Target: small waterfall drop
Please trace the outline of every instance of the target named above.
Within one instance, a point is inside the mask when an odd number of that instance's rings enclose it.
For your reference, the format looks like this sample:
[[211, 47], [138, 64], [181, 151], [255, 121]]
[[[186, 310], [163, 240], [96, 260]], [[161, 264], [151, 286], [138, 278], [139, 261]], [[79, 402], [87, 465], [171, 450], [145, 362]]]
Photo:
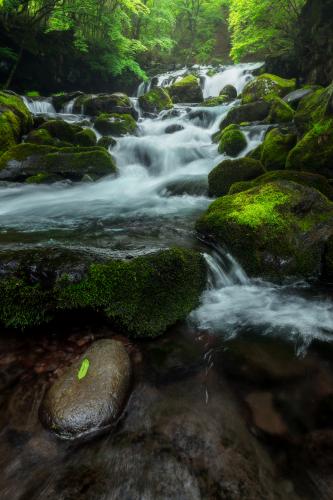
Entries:
[[276, 336], [280, 336], [295, 343], [301, 353], [316, 339], [324, 341], [332, 341], [333, 325], [333, 303], [324, 297], [310, 298], [306, 296], [307, 285], [303, 283], [297, 283], [293, 285], [279, 285], [266, 282], [260, 279], [250, 279], [238, 263], [229, 253], [213, 251], [210, 255], [205, 254], [208, 270], [208, 279], [207, 288], [202, 297], [200, 306], [190, 314], [190, 321], [201, 329], [230, 338], [248, 332], [254, 331], [258, 334]]
[[54, 115], [56, 114], [56, 111], [50, 99], [51, 98], [43, 99], [31, 99], [24, 96], [22, 98], [24, 102], [32, 114], [37, 115], [39, 114]]

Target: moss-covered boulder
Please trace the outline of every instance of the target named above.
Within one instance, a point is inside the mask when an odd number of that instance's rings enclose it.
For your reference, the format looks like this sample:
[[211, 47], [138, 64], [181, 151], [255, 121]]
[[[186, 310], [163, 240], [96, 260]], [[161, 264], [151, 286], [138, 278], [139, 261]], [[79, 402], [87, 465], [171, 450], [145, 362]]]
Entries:
[[[58, 313], [85, 310], [93, 311], [110, 320], [119, 328], [131, 335], [139, 337], [155, 336], [163, 333], [170, 326], [179, 320], [183, 320], [197, 305], [206, 282], [206, 268], [204, 258], [198, 253], [187, 249], [174, 248], [153, 254], [128, 260], [109, 260], [101, 262], [89, 262], [89, 257], [68, 253], [64, 255], [62, 251], [30, 252], [25, 251], [2, 255], [2, 271], [0, 279], [0, 320], [2, 324], [17, 328], [32, 327], [54, 318]], [[33, 268], [33, 279], [29, 278]]]
[[98, 141], [97, 145], [100, 147], [102, 147], [108, 150], [110, 147], [114, 147], [117, 143], [117, 141], [113, 138], [109, 136], [102, 136]]
[[84, 128], [84, 129], [80, 131], [75, 134], [73, 139], [73, 143], [79, 146], [86, 147], [91, 147], [96, 146], [97, 140], [96, 135], [92, 130], [88, 128]]
[[298, 130], [301, 135], [311, 130], [315, 124], [326, 118], [333, 117], [332, 99], [333, 97], [333, 84], [325, 89], [319, 89], [301, 99], [297, 108], [294, 119]]
[[114, 114], [112, 113], [121, 114], [126, 114], [135, 115], [135, 111], [132, 105], [131, 101], [127, 95], [122, 93], [115, 93], [111, 94], [102, 94], [95, 96], [82, 96], [78, 98], [75, 102], [74, 109], [80, 108], [80, 112], [82, 109], [85, 114], [92, 116], [97, 116], [103, 113]]
[[216, 242], [227, 247], [240, 262], [250, 275], [284, 279], [287, 276], [309, 277], [320, 274], [322, 265], [325, 243], [333, 233], [333, 204], [317, 190], [288, 181], [277, 181], [261, 185], [247, 191], [222, 197], [214, 202], [197, 222], [197, 230], [205, 236], [211, 238]]
[[229, 99], [230, 100], [236, 99], [238, 95], [237, 89], [232, 85], [227, 85], [223, 87], [223, 88], [220, 92], [220, 96], [227, 96]]
[[257, 101], [266, 97], [270, 97], [274, 96], [283, 97], [289, 93], [296, 89], [296, 79], [288, 80], [284, 79], [272, 74], [265, 73], [257, 77], [248, 83], [245, 87], [242, 93], [242, 100], [243, 104], [251, 103]]
[[158, 113], [164, 110], [173, 108], [173, 103], [169, 93], [167, 89], [156, 87], [144, 95], [139, 97], [139, 103], [142, 110], [146, 112], [153, 113]]
[[188, 75], [172, 85], [168, 89], [174, 103], [201, 103], [203, 100], [203, 95], [202, 90], [200, 86], [200, 82], [199, 78], [194, 75]]
[[318, 122], [296, 145], [289, 153], [286, 163], [286, 168], [312, 172], [321, 174], [329, 178], [333, 178], [333, 119]]
[[221, 95], [217, 97], [212, 97], [204, 100], [203, 105], [203, 106], [208, 107], [214, 107], [222, 105], [228, 103], [230, 100], [228, 96], [224, 95]]
[[95, 146], [97, 141], [95, 133], [91, 129], [82, 127], [75, 124], [70, 124], [62, 120], [48, 120], [50, 121], [43, 122], [37, 129], [30, 132], [26, 138], [26, 142], [43, 145], [51, 145], [59, 147], [64, 147], [73, 145], [89, 147], [91, 146]]
[[292, 122], [295, 114], [294, 110], [283, 100], [279, 97], [275, 97], [271, 102], [271, 106], [270, 113], [268, 119], [269, 123], [287, 123]]
[[271, 107], [271, 103], [263, 100], [258, 102], [237, 106], [231, 109], [226, 116], [222, 121], [220, 125], [221, 130], [225, 128], [231, 124], [240, 124], [246, 122], [260, 122], [264, 120], [268, 117]]
[[329, 200], [333, 201], [333, 187], [325, 177], [320, 175], [307, 172], [300, 172], [289, 170], [276, 170], [276, 171], [263, 174], [251, 181], [235, 182], [231, 187], [228, 194], [234, 194], [251, 189], [258, 186], [272, 182], [283, 180], [291, 181], [306, 186], [316, 189], [326, 196]]
[[262, 165], [259, 161], [248, 158], [242, 158], [234, 160], [226, 160], [222, 162], [210, 172], [208, 179], [209, 183], [209, 196], [216, 197], [224, 195], [228, 193], [230, 188], [235, 182], [252, 180], [263, 174], [264, 170]]
[[100, 114], [94, 123], [94, 126], [97, 131], [103, 135], [113, 135], [118, 137], [123, 136], [129, 134], [134, 134], [136, 130], [137, 126], [136, 122], [132, 116], [128, 114]]
[[247, 146], [247, 141], [244, 133], [235, 125], [231, 125], [224, 129], [221, 134], [218, 149], [219, 153], [234, 157], [238, 156]]
[[5, 92], [0, 92], [0, 155], [20, 141], [23, 134], [27, 133], [32, 126], [32, 115], [20, 97], [14, 94]]
[[48, 146], [25, 143], [15, 146], [2, 155], [0, 159], [0, 179], [8, 181], [23, 181], [36, 175], [45, 174], [59, 180], [64, 179], [69, 179], [73, 181], [80, 181], [84, 175], [88, 174], [94, 179], [115, 173], [116, 169], [114, 162], [111, 156], [104, 148], [94, 147], [68, 147], [60, 148], [52, 146]]
[[287, 157], [292, 148], [296, 145], [297, 139], [296, 135], [287, 131], [285, 132], [277, 128], [274, 128], [267, 133], [260, 150], [260, 159], [266, 170], [280, 170], [285, 168]]

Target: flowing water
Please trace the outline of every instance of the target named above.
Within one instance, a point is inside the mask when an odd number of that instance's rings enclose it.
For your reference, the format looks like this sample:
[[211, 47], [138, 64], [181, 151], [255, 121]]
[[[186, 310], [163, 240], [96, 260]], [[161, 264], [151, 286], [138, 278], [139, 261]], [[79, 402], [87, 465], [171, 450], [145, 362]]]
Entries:
[[[299, 465], [307, 453], [302, 447], [317, 425], [315, 416], [320, 399], [333, 393], [333, 379], [331, 343], [333, 331], [333, 303], [327, 291], [304, 282], [279, 285], [249, 278], [227, 249], [208, 248], [198, 239], [194, 229], [195, 219], [212, 203], [207, 194], [207, 175], [223, 158], [211, 138], [228, 110], [239, 101], [213, 108], [191, 105], [180, 105], [155, 117], [143, 116], [137, 98], [154, 85], [167, 86], [186, 74], [187, 68], [157, 76], [141, 85], [132, 101], [140, 117], [136, 135], [120, 138], [110, 151], [116, 161], [119, 173], [94, 183], [61, 182], [51, 185], [0, 184], [0, 252], [10, 248], [60, 247], [86, 249], [97, 254], [120, 257], [138, 255], [174, 245], [196, 248], [203, 252], [208, 268], [208, 283], [197, 310], [192, 312], [187, 322], [176, 326], [166, 336], [153, 341], [130, 345], [135, 379], [132, 395], [119, 425], [111, 434], [80, 446], [59, 442], [43, 429], [38, 421], [38, 405], [50, 381], [95, 339], [114, 335], [108, 326], [85, 324], [84, 318], [75, 326], [62, 325], [62, 336], [56, 323], [27, 336], [5, 333], [0, 338], [0, 468], [0, 496], [5, 500], [70, 500], [116, 500], [125, 498], [142, 500], [242, 498], [243, 485], [257, 468], [266, 480], [269, 475], [269, 459], [252, 434], [269, 439], [269, 454], [277, 464], [273, 482], [278, 491], [269, 498], [288, 500], [331, 498], [329, 484], [321, 466]], [[226, 84], [233, 84], [239, 93], [260, 64], [241, 64], [211, 72], [209, 67], [197, 67], [205, 97], [216, 96]], [[25, 100], [33, 113], [60, 117], [70, 123], [90, 118], [72, 114], [74, 101], [68, 102], [58, 116], [50, 100]], [[267, 126], [254, 125], [243, 128], [248, 141], [246, 153], [262, 142]], [[254, 479], [252, 498], [268, 498], [258, 492]], [[170, 134], [166, 129], [177, 124], [181, 130]], [[274, 448], [275, 439], [282, 441]], [[251, 432], [244, 427], [245, 420]]]

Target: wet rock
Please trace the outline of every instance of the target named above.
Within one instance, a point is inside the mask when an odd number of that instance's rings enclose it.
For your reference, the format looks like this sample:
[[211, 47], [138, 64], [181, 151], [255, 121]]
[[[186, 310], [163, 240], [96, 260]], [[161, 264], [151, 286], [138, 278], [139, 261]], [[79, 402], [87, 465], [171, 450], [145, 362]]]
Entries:
[[236, 89], [233, 85], [227, 85], [221, 90], [220, 95], [220, 96], [224, 95], [229, 97], [228, 98], [232, 100], [237, 98], [238, 93]]
[[244, 133], [240, 129], [237, 125], [230, 125], [221, 132], [218, 150], [220, 154], [226, 154], [227, 156], [234, 157], [238, 156], [247, 146], [247, 141]]
[[332, 118], [333, 112], [331, 105], [333, 94], [333, 83], [325, 89], [320, 88], [301, 99], [295, 113], [295, 123], [299, 133], [303, 135], [308, 132], [318, 123], [329, 118]]
[[243, 104], [251, 103], [272, 95], [282, 97], [286, 95], [292, 91], [296, 89], [296, 79], [287, 80], [275, 75], [265, 73], [257, 77], [248, 83], [245, 87], [242, 94], [242, 100]]
[[117, 142], [114, 138], [107, 136], [102, 136], [98, 141], [97, 145], [100, 147], [103, 147], [108, 150], [110, 147], [114, 147], [117, 143]]
[[305, 97], [314, 92], [312, 88], [302, 88], [304, 89], [299, 89], [289, 93], [283, 99], [286, 103], [293, 107], [297, 106], [300, 101]]
[[137, 127], [136, 122], [132, 116], [128, 114], [109, 114], [103, 113], [98, 116], [94, 123], [95, 129], [100, 133], [104, 135], [113, 135], [119, 137], [128, 134], [134, 134]]
[[174, 103], [199, 103], [203, 101], [203, 95], [199, 80], [196, 76], [192, 75], [187, 75], [179, 81], [175, 83], [170, 87], [168, 89], [170, 94], [172, 98]]
[[122, 93], [114, 93], [112, 94], [102, 94], [95, 96], [83, 96], [76, 99], [74, 106], [74, 112], [79, 112], [80, 114], [82, 108], [85, 114], [92, 116], [97, 116], [102, 113], [106, 113], [111, 114], [115, 113], [120, 114], [130, 114], [135, 117], [136, 113], [128, 96]]
[[245, 399], [251, 410], [254, 425], [261, 431], [268, 434], [276, 436], [285, 436], [288, 432], [288, 427], [274, 406], [273, 395], [269, 392], [255, 392], [249, 394]]
[[242, 158], [235, 160], [225, 160], [212, 170], [209, 175], [209, 196], [221, 196], [227, 194], [232, 184], [241, 181], [247, 181], [256, 178], [264, 173], [264, 169], [262, 165], [259, 161], [248, 158]]
[[197, 228], [200, 233], [222, 245], [226, 245], [240, 262], [248, 273], [255, 276], [267, 276], [271, 278], [280, 279], [290, 276], [310, 277], [320, 275], [323, 263], [323, 255], [326, 243], [333, 233], [333, 204], [318, 191], [289, 181], [275, 181], [232, 195], [222, 197], [215, 201], [197, 223]]
[[241, 105], [231, 109], [226, 116], [222, 121], [220, 125], [220, 130], [222, 130], [228, 126], [232, 124], [239, 124], [249, 122], [258, 122], [262, 121], [267, 118], [271, 108], [271, 103], [264, 101], [258, 101], [258, 102], [247, 104]]
[[0, 92], [0, 155], [20, 141], [23, 134], [27, 133], [32, 126], [32, 115], [20, 97], [14, 93]]
[[91, 175], [95, 180], [101, 177], [115, 173], [116, 167], [112, 158], [104, 148], [94, 147], [59, 147], [31, 144], [20, 144], [10, 149], [1, 157], [0, 166], [0, 179], [8, 181], [24, 181], [41, 183], [65, 179], [69, 179], [73, 181], [80, 181], [85, 174]]
[[260, 159], [265, 169], [270, 171], [275, 170], [280, 170], [285, 168], [287, 158], [290, 151], [296, 145], [297, 139], [296, 135], [287, 131], [282, 131], [278, 128], [274, 128], [267, 133], [261, 148], [261, 155]]
[[184, 126], [183, 126], [179, 124], [174, 124], [169, 126], [165, 129], [165, 133], [170, 134], [172, 134], [179, 131], [184, 130]]
[[104, 431], [117, 422], [125, 403], [130, 388], [131, 368], [129, 357], [122, 343], [108, 339], [95, 342], [85, 353], [79, 361], [72, 365], [64, 375], [50, 387], [42, 403], [40, 410], [40, 418], [44, 426], [61, 438], [66, 439], [76, 439]]
[[143, 111], [150, 113], [159, 113], [163, 110], [172, 108], [173, 104], [172, 100], [167, 89], [156, 87], [144, 95], [139, 97], [139, 104]]

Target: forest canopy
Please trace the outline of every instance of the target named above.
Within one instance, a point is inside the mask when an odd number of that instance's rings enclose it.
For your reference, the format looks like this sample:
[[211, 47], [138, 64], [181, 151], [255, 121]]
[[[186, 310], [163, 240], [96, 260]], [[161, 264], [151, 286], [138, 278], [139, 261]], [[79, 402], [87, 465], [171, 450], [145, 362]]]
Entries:
[[293, 45], [297, 31], [297, 19], [306, 0], [70, 0], [0, 0], [0, 76], [4, 87], [10, 86], [20, 65], [26, 57], [49, 53], [49, 58], [54, 57], [51, 45], [58, 42], [57, 69], [67, 65], [66, 58], [69, 53], [89, 70], [106, 78], [131, 74], [141, 79], [146, 77], [147, 69], [162, 65], [205, 63], [222, 63], [263, 58], [288, 51]]

